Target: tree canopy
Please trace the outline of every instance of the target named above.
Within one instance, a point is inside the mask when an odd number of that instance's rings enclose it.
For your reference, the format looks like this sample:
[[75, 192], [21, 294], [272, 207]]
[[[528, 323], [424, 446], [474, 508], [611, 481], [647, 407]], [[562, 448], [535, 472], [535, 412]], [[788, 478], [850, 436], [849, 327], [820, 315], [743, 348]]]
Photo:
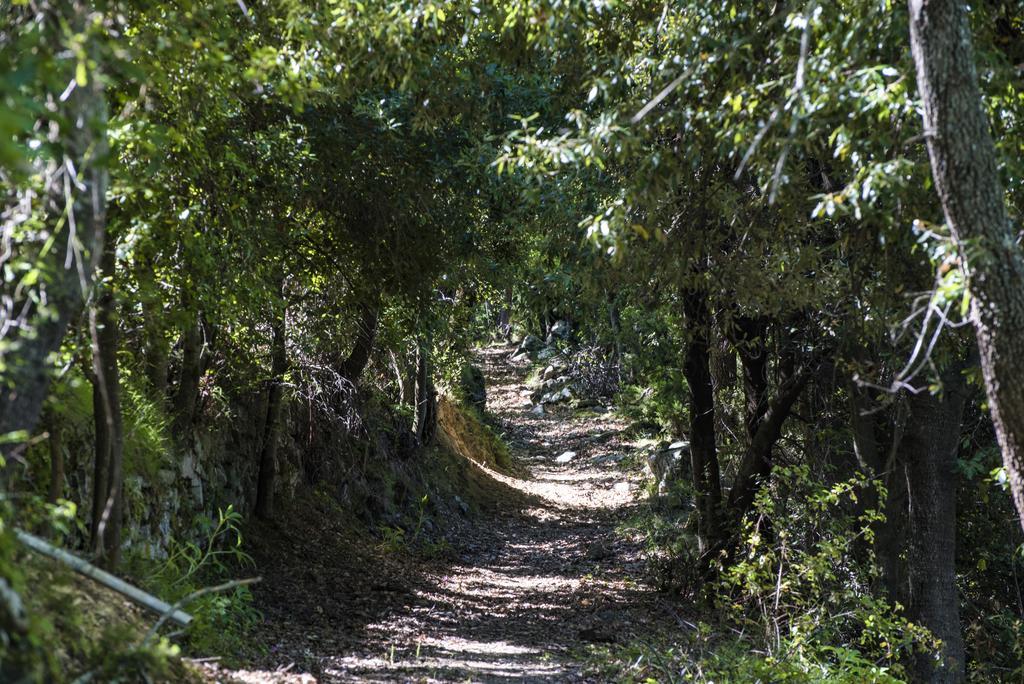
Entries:
[[[669, 509], [650, 512], [675, 533], [651, 539], [669, 558], [668, 583], [715, 614], [790, 630], [768, 638], [806, 673], [817, 667], [852, 682], [871, 661], [896, 678], [935, 682], [1020, 676], [1024, 607], [1002, 605], [1017, 582], [1024, 515], [1023, 257], [1019, 241], [1024, 178], [1024, 9], [1010, 0], [850, 0], [796, 3], [584, 0], [363, 0], [163, 1], [0, 0], [0, 438], [3, 535], [73, 506], [62, 540], [100, 565], [124, 571], [145, 549], [176, 559], [171, 540], [196, 537], [195, 515], [277, 521], [318, 487], [373, 522], [392, 514], [371, 503], [412, 462], [425, 469], [451, 421], [449, 401], [473, 403], [478, 347], [515, 342], [540, 379], [532, 411], [563, 390], [614, 408], [640, 438], [688, 445], [674, 485], [650, 467]], [[0, 607], [0, 672], [45, 681], [56, 665], [39, 660], [40, 627], [20, 620], [13, 598]], [[29, 590], [11, 544], [0, 544], [0, 602]], [[815, 604], [837, 618], [831, 629], [800, 622], [799, 611]], [[781, 610], [779, 596], [807, 580]], [[999, 637], [970, 640], [998, 623]]]

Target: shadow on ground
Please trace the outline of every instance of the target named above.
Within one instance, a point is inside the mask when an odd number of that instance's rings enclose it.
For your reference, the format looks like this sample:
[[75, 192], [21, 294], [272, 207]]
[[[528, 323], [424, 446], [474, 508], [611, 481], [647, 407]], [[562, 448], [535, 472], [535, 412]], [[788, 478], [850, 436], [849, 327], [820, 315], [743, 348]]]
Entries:
[[[478, 682], [589, 681], [581, 656], [587, 644], [621, 642], [649, 632], [653, 623], [670, 621], [656, 592], [644, 583], [640, 549], [614, 535], [614, 528], [636, 506], [637, 485], [606, 456], [625, 452], [624, 425], [608, 414], [531, 414], [524, 379], [527, 368], [510, 364], [507, 349], [493, 347], [480, 353], [488, 381], [488, 411], [510, 445], [513, 457], [529, 471], [527, 478], [512, 477], [472, 464], [489, 483], [495, 506], [478, 512], [454, 542], [454, 557], [442, 562], [384, 556], [354, 537], [350, 527], [327, 510], [312, 505], [288, 512], [288, 528], [266, 527], [258, 531], [265, 581], [256, 595], [267, 620], [260, 638], [270, 646], [261, 663], [263, 673], [235, 674], [248, 681], [273, 681], [281, 670], [310, 672], [320, 682]], [[557, 465], [554, 458], [566, 451], [577, 452], [571, 463]]]

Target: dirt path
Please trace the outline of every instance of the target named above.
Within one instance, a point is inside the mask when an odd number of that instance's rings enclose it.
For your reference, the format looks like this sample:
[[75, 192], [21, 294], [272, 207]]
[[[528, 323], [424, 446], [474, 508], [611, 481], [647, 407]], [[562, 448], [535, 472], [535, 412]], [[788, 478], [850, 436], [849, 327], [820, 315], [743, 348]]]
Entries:
[[[488, 471], [489, 475], [525, 495], [508, 498], [516, 503], [480, 517], [456, 543], [457, 561], [419, 568], [417, 585], [379, 599], [373, 618], [364, 621], [355, 640], [312, 634], [309, 655], [314, 658], [319, 682], [524, 682], [541, 681], [574, 682], [595, 680], [583, 671], [586, 644], [619, 642], [649, 633], [653, 624], [672, 620], [658, 595], [642, 582], [643, 568], [638, 547], [615, 536], [614, 529], [627, 514], [639, 492], [616, 463], [629, 447], [620, 434], [624, 425], [609, 414], [561, 412], [540, 416], [530, 412], [529, 393], [524, 384], [526, 365], [510, 366], [505, 349], [491, 348], [481, 354], [488, 382], [488, 407], [517, 459], [530, 474], [520, 479]], [[314, 629], [346, 631], [343, 615]], [[569, 450], [576, 454], [568, 463], [556, 463], [556, 458]]]

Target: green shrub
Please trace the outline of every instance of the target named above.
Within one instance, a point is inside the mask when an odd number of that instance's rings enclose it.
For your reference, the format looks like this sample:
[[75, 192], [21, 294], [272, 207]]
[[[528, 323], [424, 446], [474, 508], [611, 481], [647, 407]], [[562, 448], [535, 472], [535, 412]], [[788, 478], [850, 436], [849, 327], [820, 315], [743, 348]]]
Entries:
[[[824, 487], [805, 465], [774, 468], [771, 485], [759, 493], [754, 513], [743, 522], [742, 544], [732, 564], [723, 570], [719, 596], [728, 597], [720, 605], [733, 622], [741, 626], [767, 655], [766, 660], [790, 667], [809, 676], [837, 681], [892, 681], [903, 676], [901, 662], [914, 648], [934, 649], [937, 645], [928, 631], [905, 620], [900, 607], [874, 595], [872, 589], [877, 579], [873, 562], [857, 562], [854, 546], [860, 538], [870, 543], [873, 528], [883, 517], [873, 510], [856, 517], [850, 512], [860, 491], [880, 484], [859, 476]], [[884, 500], [884, 491], [879, 491], [879, 500]]]
[[247, 585], [237, 586], [223, 592], [206, 594], [190, 598], [205, 587], [219, 584], [240, 571], [254, 566], [253, 559], [242, 549], [241, 515], [230, 506], [225, 510], [219, 510], [217, 519], [201, 518], [195, 526], [205, 537], [203, 545], [190, 541], [171, 540], [167, 558], [161, 561], [138, 557], [130, 558], [133, 574], [139, 578], [143, 586], [169, 603], [188, 601], [184, 608], [194, 616], [185, 634], [190, 650], [201, 653], [238, 653], [248, 633], [262, 618], [253, 605], [252, 593]]

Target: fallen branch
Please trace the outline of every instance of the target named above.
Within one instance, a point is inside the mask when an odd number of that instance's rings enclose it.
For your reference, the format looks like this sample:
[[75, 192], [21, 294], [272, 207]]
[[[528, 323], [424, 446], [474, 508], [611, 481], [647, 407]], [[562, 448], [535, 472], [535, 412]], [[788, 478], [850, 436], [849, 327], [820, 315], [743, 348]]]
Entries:
[[173, 619], [172, 614], [179, 611], [180, 608], [194, 600], [204, 595], [260, 582], [262, 578], [256, 577], [238, 580], [232, 580], [218, 585], [202, 588], [187, 595], [168, 608], [148, 631], [144, 637], [140, 645], [143, 646], [154, 636], [162, 625], [169, 619]]
[[78, 557], [24, 531], [14, 530], [20, 542], [32, 550], [62, 563], [79, 573], [117, 592], [136, 603], [170, 620], [183, 627], [187, 626], [193, 620], [190, 615], [180, 610]]

